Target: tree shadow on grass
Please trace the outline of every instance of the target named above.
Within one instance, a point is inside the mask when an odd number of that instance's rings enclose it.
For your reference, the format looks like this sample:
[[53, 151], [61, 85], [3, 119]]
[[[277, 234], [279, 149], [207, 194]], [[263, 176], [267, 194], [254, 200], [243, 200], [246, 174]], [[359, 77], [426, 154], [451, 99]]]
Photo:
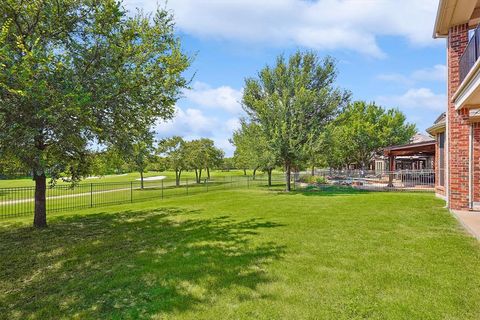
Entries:
[[269, 242], [259, 243], [254, 237], [265, 228], [276, 228], [282, 225], [259, 219], [237, 221], [226, 216], [211, 218], [203, 218], [195, 212], [172, 208], [148, 211], [123, 212], [118, 214], [99, 214], [55, 219], [46, 230], [35, 230], [30, 228], [0, 229], [0, 318], [16, 319], [33, 318], [141, 318], [190, 310], [209, 304], [228, 289], [234, 290], [244, 299], [249, 296], [253, 299], [258, 299], [257, 286], [272, 280], [264, 269], [270, 261], [281, 258], [285, 247]]

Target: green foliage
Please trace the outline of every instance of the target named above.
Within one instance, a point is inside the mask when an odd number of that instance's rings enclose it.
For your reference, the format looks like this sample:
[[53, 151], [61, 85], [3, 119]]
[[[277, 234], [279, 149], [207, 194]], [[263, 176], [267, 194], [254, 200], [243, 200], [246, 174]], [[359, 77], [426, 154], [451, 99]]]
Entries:
[[101, 176], [113, 174], [118, 174], [131, 171], [124, 156], [120, 153], [118, 149], [110, 148], [105, 150], [96, 152], [91, 154], [92, 160], [92, 165], [90, 169], [92, 175]]
[[367, 103], [363, 101], [357, 101], [348, 105], [344, 111], [328, 128], [322, 137], [321, 142], [324, 160], [333, 168], [353, 163], [363, 167], [367, 167], [373, 156], [386, 146], [407, 143], [416, 132], [416, 128], [414, 124], [407, 123], [405, 115], [397, 109], [385, 109], [373, 103]]
[[54, 179], [67, 170], [74, 181], [79, 179], [90, 171], [88, 160], [88, 145], [93, 142], [103, 145], [121, 145], [138, 142], [140, 137], [147, 132], [158, 118], [171, 118], [174, 113], [174, 104], [189, 82], [181, 75], [190, 63], [190, 59], [182, 53], [179, 39], [175, 36], [173, 18], [168, 11], [160, 9], [152, 16], [142, 14], [128, 15], [121, 3], [115, 0], [55, 0], [33, 1], [0, 0], [0, 152], [15, 152], [21, 162], [33, 171], [34, 177], [43, 182], [47, 173]]
[[302, 182], [310, 184], [325, 184], [327, 183], [327, 179], [326, 178], [322, 176], [305, 175], [300, 177], [299, 181]]
[[175, 136], [170, 138], [161, 140], [158, 146], [158, 153], [165, 157], [165, 163], [166, 167], [175, 171], [176, 179], [176, 185], [178, 186], [180, 183], [181, 175], [183, 170], [188, 169], [189, 165], [189, 153], [187, 149], [188, 145], [183, 139], [183, 137]]
[[243, 118], [241, 121], [241, 127], [233, 133], [233, 137], [231, 143], [236, 147], [234, 154], [235, 164], [240, 168], [247, 168], [255, 170], [260, 169], [267, 171], [273, 169], [277, 163], [274, 152], [267, 140], [262, 128], [259, 124], [253, 122], [248, 124]]
[[197, 183], [200, 183], [202, 175], [202, 170], [205, 169], [207, 170], [208, 178], [210, 174], [209, 170], [213, 168], [219, 168], [222, 164], [224, 153], [223, 151], [215, 147], [214, 142], [210, 139], [204, 138], [194, 140], [187, 142], [186, 148], [187, 150], [186, 152], [187, 166], [191, 169], [195, 170]]
[[[246, 78], [243, 100], [244, 107], [251, 121], [260, 125], [274, 155], [284, 166], [289, 177], [292, 166], [298, 166], [305, 158], [305, 153], [312, 142], [318, 139], [326, 124], [330, 122], [348, 101], [350, 94], [335, 87], [336, 71], [334, 61], [328, 57], [322, 60], [313, 52], [297, 52], [287, 60], [282, 56], [278, 57], [274, 67], [267, 66], [260, 71], [257, 78]], [[290, 190], [289, 183], [286, 190]]]
[[318, 184], [325, 184], [327, 183], [327, 179], [325, 177], [321, 176], [322, 177], [316, 177], [315, 182]]
[[227, 171], [229, 171], [236, 168], [235, 163], [235, 159], [232, 157], [228, 157], [230, 158], [224, 158], [222, 164], [222, 170]]
[[22, 163], [14, 153], [4, 153], [0, 155], [0, 177], [8, 177], [29, 176], [30, 174], [30, 169]]

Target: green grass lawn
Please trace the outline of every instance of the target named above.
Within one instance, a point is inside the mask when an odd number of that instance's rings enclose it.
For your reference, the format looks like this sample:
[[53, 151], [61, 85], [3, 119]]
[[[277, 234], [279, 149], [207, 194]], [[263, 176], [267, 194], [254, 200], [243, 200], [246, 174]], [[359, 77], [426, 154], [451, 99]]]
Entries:
[[182, 197], [50, 215], [49, 228], [42, 230], [30, 229], [31, 217], [0, 222], [0, 318], [10, 319], [92, 318], [217, 319], [478, 319], [480, 314], [480, 245], [460, 228], [455, 220], [443, 207], [444, 203], [430, 194], [352, 192], [347, 189], [289, 194], [259, 189], [240, 189], [198, 194]]

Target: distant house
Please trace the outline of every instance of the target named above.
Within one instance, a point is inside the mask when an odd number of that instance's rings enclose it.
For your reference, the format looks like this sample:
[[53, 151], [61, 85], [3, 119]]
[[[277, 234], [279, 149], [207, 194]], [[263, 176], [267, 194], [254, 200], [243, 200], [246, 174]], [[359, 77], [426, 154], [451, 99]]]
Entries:
[[417, 170], [434, 169], [435, 150], [436, 142], [432, 137], [420, 133], [416, 133], [407, 144], [391, 146], [384, 148], [383, 156], [377, 157], [375, 160], [375, 171], [379, 172], [384, 171], [407, 170]]

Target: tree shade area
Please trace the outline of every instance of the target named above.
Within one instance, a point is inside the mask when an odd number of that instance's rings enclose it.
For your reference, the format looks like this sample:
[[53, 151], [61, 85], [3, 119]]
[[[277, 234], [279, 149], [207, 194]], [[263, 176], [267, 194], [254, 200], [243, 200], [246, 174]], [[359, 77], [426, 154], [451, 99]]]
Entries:
[[0, 222], [0, 314], [7, 319], [46, 318], [146, 318], [186, 319], [251, 319], [253, 314], [258, 319], [306, 319], [311, 318], [332, 319], [477, 319], [480, 312], [479, 300], [480, 294], [480, 250], [477, 242], [462, 231], [455, 220], [443, 207], [443, 202], [427, 194], [393, 193], [371, 193], [339, 188], [317, 193], [280, 193], [257, 189], [215, 192], [175, 199], [56, 214], [50, 218], [49, 228], [31, 231], [28, 220], [20, 219]]

